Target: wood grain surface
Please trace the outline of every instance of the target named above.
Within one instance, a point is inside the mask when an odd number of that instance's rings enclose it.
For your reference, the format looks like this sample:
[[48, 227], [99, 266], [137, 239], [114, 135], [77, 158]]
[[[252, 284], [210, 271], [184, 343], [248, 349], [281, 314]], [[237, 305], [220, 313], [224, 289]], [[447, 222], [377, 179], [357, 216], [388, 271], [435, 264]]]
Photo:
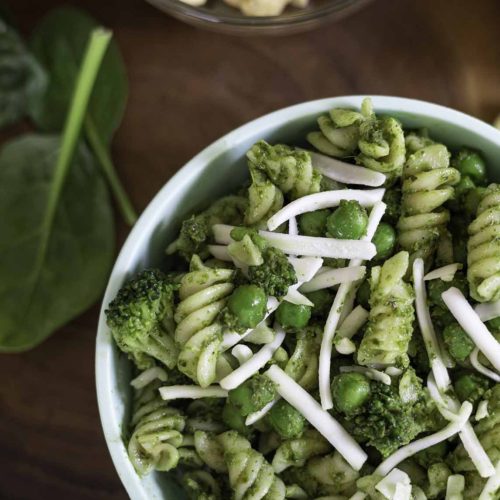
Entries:
[[[75, 0], [66, 3], [82, 6], [114, 31], [128, 66], [131, 89], [126, 118], [113, 144], [113, 154], [122, 178], [137, 208], [142, 211], [156, 192], [189, 158], [221, 135], [251, 119], [278, 108], [311, 99], [353, 93], [410, 96], [450, 106], [490, 121], [500, 112], [500, 2], [496, 0], [377, 0], [350, 18], [306, 34], [276, 38], [229, 37], [191, 28], [166, 16], [139, 0]], [[60, 499], [87, 500], [127, 498], [107, 452], [100, 426], [94, 387], [94, 343], [98, 311], [97, 305], [33, 351], [17, 355], [0, 356], [0, 499]], [[55, 0], [9, 0], [21, 30], [27, 34], [45, 11], [63, 2]], [[119, 222], [119, 245], [123, 242], [128, 230]]]

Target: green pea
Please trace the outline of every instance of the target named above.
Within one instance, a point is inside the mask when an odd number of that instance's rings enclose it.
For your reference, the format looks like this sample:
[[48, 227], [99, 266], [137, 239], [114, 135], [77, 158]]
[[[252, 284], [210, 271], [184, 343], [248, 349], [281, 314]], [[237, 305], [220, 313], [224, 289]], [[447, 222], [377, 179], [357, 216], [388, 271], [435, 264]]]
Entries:
[[366, 309], [370, 309], [370, 304], [369, 304], [371, 292], [369, 280], [364, 280], [366, 281], [363, 281], [361, 285], [360, 285], [356, 294], [356, 301]]
[[339, 206], [327, 219], [327, 227], [328, 235], [333, 238], [346, 239], [351, 239], [356, 240], [361, 238], [366, 232], [368, 217], [365, 209], [356, 201], [346, 200], [342, 200]]
[[243, 327], [248, 328], [253, 328], [264, 319], [266, 312], [267, 297], [263, 289], [255, 285], [242, 285], [234, 290], [228, 300], [228, 305], [229, 309], [238, 319], [239, 324]]
[[467, 149], [461, 149], [453, 161], [453, 166], [458, 169], [463, 176], [468, 176], [478, 184], [483, 184], [486, 180], [486, 169], [485, 162], [478, 152]]
[[447, 325], [443, 331], [443, 338], [450, 354], [456, 361], [464, 361], [470, 354], [474, 348], [475, 345], [461, 326], [456, 322]]
[[319, 290], [305, 294], [308, 299], [314, 304], [312, 311], [312, 316], [320, 316], [328, 314], [332, 304], [333, 300], [333, 296], [331, 292], [327, 289]]
[[474, 373], [465, 373], [457, 378], [454, 383], [454, 388], [458, 399], [462, 402], [467, 400], [474, 403], [480, 400], [489, 387], [489, 383], [487, 379]]
[[494, 332], [496, 332], [500, 331], [500, 315], [499, 317], [492, 319], [487, 322], [487, 325], [490, 330]]
[[263, 408], [265, 405], [273, 400], [276, 394], [275, 387], [271, 380], [263, 375], [257, 375], [246, 381], [235, 389], [230, 391], [228, 396], [229, 400], [239, 411], [241, 415], [246, 416]]
[[284, 439], [289, 439], [299, 437], [303, 432], [305, 425], [305, 420], [301, 413], [298, 412], [295, 408], [285, 401], [281, 399], [273, 406], [268, 415], [268, 421], [275, 431]]
[[370, 387], [370, 383], [366, 376], [360, 373], [354, 372], [339, 374], [332, 380], [332, 393], [333, 399], [338, 410], [346, 414], [352, 413], [363, 405], [367, 401], [370, 396], [371, 391]]
[[477, 208], [480, 202], [485, 189], [486, 188], [478, 187], [472, 189], [468, 191], [463, 200], [463, 207], [466, 213], [471, 217], [475, 217], [477, 210]]
[[307, 235], [308, 236], [321, 237], [325, 235], [326, 229], [327, 219], [331, 212], [327, 209], [322, 210], [318, 210], [311, 212], [303, 214], [299, 217], [299, 226], [301, 234]]
[[231, 429], [238, 431], [241, 435], [248, 435], [249, 429], [245, 423], [245, 417], [241, 414], [236, 406], [228, 401], [227, 400], [222, 412], [222, 419], [225, 424]]
[[387, 223], [381, 222], [376, 230], [372, 240], [377, 250], [376, 257], [377, 260], [384, 260], [388, 258], [393, 254], [396, 243], [396, 233], [393, 227]]
[[310, 306], [294, 304], [284, 300], [279, 306], [276, 312], [276, 318], [283, 328], [303, 328], [307, 325], [311, 317], [312, 308]]

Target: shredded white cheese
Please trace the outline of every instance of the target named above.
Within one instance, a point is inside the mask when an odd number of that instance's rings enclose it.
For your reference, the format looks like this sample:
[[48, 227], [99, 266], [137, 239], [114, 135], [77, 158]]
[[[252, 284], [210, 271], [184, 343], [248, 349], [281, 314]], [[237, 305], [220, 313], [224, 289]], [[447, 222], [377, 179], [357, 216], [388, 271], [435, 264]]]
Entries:
[[470, 355], [470, 361], [472, 366], [479, 372], [485, 376], [491, 379], [497, 383], [500, 383], [500, 375], [492, 370], [481, 364], [478, 357], [479, 349], [476, 347]]
[[[342, 283], [339, 288], [336, 295], [329, 313], [324, 329], [320, 351], [319, 360], [319, 388], [321, 405], [324, 410], [332, 409], [333, 403], [330, 387], [331, 383], [330, 378], [331, 359], [333, 346], [334, 336], [345, 306], [349, 301], [349, 297], [352, 293], [354, 282], [349, 283]], [[363, 238], [363, 241], [371, 241], [376, 230], [385, 212], [386, 206], [384, 202], [377, 202], [373, 207], [369, 215], [366, 234]], [[362, 260], [355, 258], [349, 262], [349, 267], [355, 267], [362, 265]]]
[[234, 389], [240, 385], [265, 366], [272, 357], [276, 350], [280, 347], [283, 342], [286, 334], [282, 328], [277, 326], [276, 329], [276, 335], [272, 342], [263, 346], [258, 352], [253, 355], [239, 367], [230, 374], [220, 381], [220, 385], [223, 389], [230, 390]]
[[391, 377], [387, 374], [378, 370], [372, 368], [357, 366], [343, 366], [339, 369], [341, 373], [353, 372], [362, 373], [367, 377], [373, 380], [378, 381], [387, 385], [391, 385], [392, 381], [391, 382]]
[[465, 486], [465, 480], [464, 476], [459, 474], [457, 474], [448, 476], [447, 485], [445, 500], [463, 500], [463, 494]]
[[475, 420], [478, 421], [483, 419], [489, 416], [488, 407], [488, 401], [486, 400], [482, 400], [484, 401], [479, 402], [475, 416]]
[[456, 272], [463, 267], [461, 263], [453, 263], [433, 270], [424, 276], [424, 281], [434, 280], [436, 279], [440, 279], [446, 282], [452, 281]]
[[361, 328], [365, 324], [368, 319], [369, 313], [360, 304], [355, 308], [354, 308], [341, 324], [337, 331], [337, 338], [341, 337], [344, 338], [352, 338]]
[[281, 369], [276, 365], [272, 365], [264, 374], [276, 384], [277, 391], [283, 399], [284, 399], [301, 413], [331, 444], [355, 470], [359, 470], [367, 459], [367, 455], [359, 445], [345, 430], [328, 412], [323, 410], [316, 400], [309, 394], [296, 382]]
[[377, 187], [383, 185], [386, 179], [384, 174], [367, 168], [347, 163], [331, 157], [314, 152], [308, 150], [315, 169], [322, 173], [326, 177], [345, 184], [363, 185], [373, 187]]
[[245, 422], [245, 425], [248, 426], [252, 425], [265, 416], [272, 408], [278, 401], [281, 398], [277, 398], [267, 404], [261, 409], [248, 415]]
[[449, 423], [446, 427], [435, 433], [414, 441], [399, 449], [382, 462], [376, 469], [374, 473], [384, 476], [388, 474], [391, 470], [404, 460], [423, 450], [448, 439], [462, 430], [467, 423], [473, 408], [471, 402], [465, 401], [460, 408], [457, 419]]
[[392, 376], [396, 377], [401, 375], [403, 372], [403, 370], [394, 366], [389, 366], [384, 370], [388, 375], [392, 377]]
[[422, 258], [416, 258], [413, 264], [413, 271], [414, 287], [416, 299], [416, 310], [418, 321], [431, 366], [437, 385], [440, 390], [446, 390], [449, 386], [451, 382], [442, 355], [436, 334], [431, 320], [427, 302], [427, 295], [424, 280], [424, 264]]
[[366, 493], [362, 492], [363, 491], [359, 491], [357, 492], [348, 499], [351, 500], [363, 500], [367, 497]]
[[297, 277], [297, 281], [301, 284], [310, 281], [318, 272], [322, 267], [323, 259], [319, 257], [303, 257], [299, 258], [295, 257], [289, 257], [288, 260], [293, 266]]
[[234, 346], [231, 352], [232, 355], [237, 359], [241, 366], [244, 363], [253, 356], [253, 352], [248, 346], [241, 344]]
[[[374, 257], [376, 253], [376, 249], [374, 245], [368, 241], [362, 240], [346, 240], [320, 237], [300, 236], [292, 236], [287, 234], [275, 233], [267, 231], [259, 231], [260, 236], [267, 240], [271, 245], [287, 254], [329, 258], [359, 258], [368, 260]], [[220, 224], [213, 225], [213, 231], [216, 242], [220, 244], [229, 244], [232, 240], [229, 234], [235, 226], [231, 226]]]
[[410, 478], [408, 474], [397, 468], [394, 468], [380, 481], [375, 485], [375, 489], [377, 490], [388, 499], [393, 499], [396, 492], [396, 488], [398, 484], [409, 485], [411, 484]]
[[482, 322], [472, 307], [459, 289], [453, 287], [442, 293], [442, 298], [448, 308], [455, 318], [479, 349], [495, 368], [500, 373], [500, 345]]
[[301, 292], [307, 293], [332, 287], [338, 284], [355, 281], [363, 278], [366, 271], [366, 266], [351, 266], [353, 267], [348, 267], [333, 269], [330, 268], [320, 274], [318, 274], [309, 281], [303, 284], [300, 288]]
[[299, 233], [297, 221], [295, 217], [291, 217], [288, 222], [288, 227], [289, 231], [288, 231], [290, 235], [298, 235]]
[[273, 231], [291, 218], [309, 212], [338, 206], [342, 200], [349, 200], [358, 201], [363, 207], [371, 207], [377, 202], [382, 200], [385, 190], [386, 189], [380, 188], [379, 189], [367, 190], [345, 189], [332, 191], [325, 191], [304, 196], [297, 199], [286, 205], [267, 220], [267, 226], [270, 231]]
[[158, 379], [163, 382], [167, 381], [167, 374], [165, 370], [159, 367], [153, 367], [144, 371], [138, 376], [129, 383], [136, 389], [140, 389], [146, 386], [154, 380]]
[[163, 400], [186, 399], [213, 398], [227, 398], [228, 392], [218, 385], [214, 385], [204, 388], [194, 385], [175, 385], [173, 386], [168, 386], [159, 388], [159, 392]]
[[398, 483], [396, 486], [394, 495], [391, 500], [412, 500], [412, 488], [411, 484]]
[[297, 290], [295, 289], [289, 289], [286, 296], [285, 296], [283, 300], [290, 302], [297, 305], [304, 305], [312, 307], [314, 306], [314, 303], [312, 302], [305, 296]]
[[475, 311], [479, 317], [483, 322], [491, 320], [500, 317], [500, 300], [488, 303], [482, 303], [475, 306]]
[[484, 487], [478, 499], [479, 500], [495, 500], [499, 497], [497, 495], [499, 491], [500, 487], [500, 460], [498, 460], [495, 467], [495, 473], [489, 478]]

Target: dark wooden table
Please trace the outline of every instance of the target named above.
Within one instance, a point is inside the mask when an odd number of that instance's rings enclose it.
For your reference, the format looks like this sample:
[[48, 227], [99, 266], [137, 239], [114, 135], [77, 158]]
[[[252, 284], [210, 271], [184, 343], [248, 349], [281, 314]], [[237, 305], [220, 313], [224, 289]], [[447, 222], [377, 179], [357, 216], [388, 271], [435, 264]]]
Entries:
[[[74, 0], [68, 2], [85, 8], [114, 30], [128, 66], [131, 88], [128, 112], [112, 148], [116, 164], [137, 208], [142, 210], [157, 191], [190, 157], [221, 135], [251, 119], [275, 109], [314, 98], [356, 93], [407, 96], [438, 102], [491, 121], [500, 111], [500, 2], [496, 0], [418, 0], [375, 0], [370, 6], [342, 22], [306, 34], [280, 38], [235, 38], [197, 30], [167, 17], [140, 0]], [[107, 453], [99, 422], [94, 385], [94, 341], [98, 311], [97, 305], [33, 351], [17, 355], [0, 356], [0, 499], [96, 499], [127, 498]], [[48, 9], [63, 2], [56, 0], [9, 0], [21, 28], [26, 34]], [[120, 224], [119, 243], [125, 239], [128, 230]]]

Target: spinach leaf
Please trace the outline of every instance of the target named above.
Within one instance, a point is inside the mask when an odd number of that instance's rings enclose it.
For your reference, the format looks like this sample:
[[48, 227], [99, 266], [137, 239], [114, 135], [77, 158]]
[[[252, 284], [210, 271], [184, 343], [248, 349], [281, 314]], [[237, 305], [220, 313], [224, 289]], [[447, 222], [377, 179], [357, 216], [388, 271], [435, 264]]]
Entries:
[[[0, 351], [18, 351], [27, 349], [41, 342], [55, 330], [82, 312], [98, 299], [106, 282], [114, 254], [114, 221], [107, 188], [89, 150], [81, 143], [70, 166], [48, 236], [44, 220], [48, 207], [50, 193], [54, 178], [55, 163], [61, 144], [59, 137], [28, 135], [11, 142], [4, 147], [0, 154]], [[45, 255], [40, 263], [39, 257], [45, 238], [47, 238]]]
[[[37, 101], [31, 108], [32, 119], [41, 130], [52, 132], [61, 130], [71, 97], [78, 69], [82, 59], [89, 34], [98, 25], [94, 19], [82, 11], [73, 7], [63, 7], [51, 11], [39, 24], [32, 35], [31, 46], [33, 52], [49, 75], [49, 82], [43, 99]], [[86, 138], [104, 173], [112, 190], [125, 221], [131, 226], [136, 222], [137, 215], [117, 174], [109, 153], [109, 143], [114, 132], [121, 122], [127, 100], [128, 86], [125, 67], [117, 45], [111, 41], [95, 85], [84, 126]]]
[[38, 103], [45, 89], [47, 80], [45, 73], [34, 57], [30, 53], [14, 29], [0, 18], [0, 127], [12, 124], [25, 117], [29, 109]]
[[12, 352], [24, 350], [39, 343], [59, 327], [87, 308], [101, 294], [113, 257], [113, 216], [106, 188], [86, 147], [78, 143], [93, 86], [111, 34], [98, 28], [92, 32], [76, 83], [62, 138], [31, 135], [15, 140], [4, 147], [0, 155], [0, 351]]
[[[83, 59], [89, 35], [99, 24], [85, 12], [73, 7], [62, 7], [50, 11], [37, 25], [32, 35], [30, 44], [34, 55], [46, 70], [49, 76], [49, 81], [44, 98], [31, 109], [33, 119], [39, 129], [48, 132], [60, 132], [63, 127], [79, 68]], [[121, 121], [127, 101], [128, 87], [125, 67], [117, 45], [111, 41], [101, 66], [93, 91], [88, 111], [100, 136], [108, 143]]]

